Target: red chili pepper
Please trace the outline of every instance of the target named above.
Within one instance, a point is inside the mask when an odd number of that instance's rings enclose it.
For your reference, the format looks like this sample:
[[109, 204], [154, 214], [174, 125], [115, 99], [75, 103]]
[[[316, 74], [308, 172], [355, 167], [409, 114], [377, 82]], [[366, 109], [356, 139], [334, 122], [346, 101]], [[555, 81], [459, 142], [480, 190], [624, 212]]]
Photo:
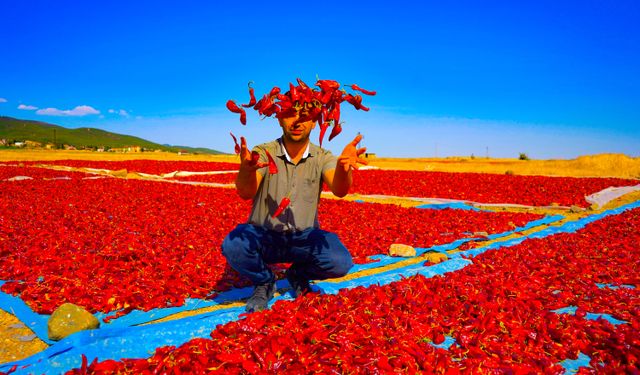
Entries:
[[270, 153], [266, 150], [265, 151], [268, 159], [269, 173], [272, 174], [276, 174], [278, 173], [278, 169], [276, 164], [273, 158]]
[[332, 130], [331, 134], [330, 132], [329, 141], [330, 141], [336, 136], [341, 133], [342, 130], [341, 125], [340, 123], [334, 123]]
[[354, 90], [356, 90], [361, 92], [364, 94], [374, 96], [372, 95], [376, 95], [376, 91], [371, 91], [360, 88], [358, 85], [354, 84], [353, 83], [350, 87]]
[[241, 104], [243, 105], [241, 106], [246, 108], [254, 106], [256, 103], [256, 98], [254, 94], [254, 90], [251, 86], [251, 82], [250, 81], [249, 86], [250, 102], [246, 104]]
[[83, 354], [82, 355], [81, 366], [80, 371], [82, 374], [86, 374], [88, 369], [88, 361], [87, 357]]
[[286, 208], [290, 203], [290, 199], [288, 197], [284, 197], [281, 201], [279, 205], [276, 210], [272, 216], [272, 218], [274, 218], [280, 215]]
[[292, 108], [293, 104], [292, 102], [288, 100], [288, 97], [287, 100], [281, 100], [276, 104], [280, 107], [281, 111], [287, 110], [291, 108]]
[[258, 168], [262, 168], [267, 166], [269, 165], [268, 163], [260, 162], [259, 163], [260, 155], [257, 151], [252, 151], [251, 154], [251, 160], [250, 165], [253, 166], [257, 166]]
[[237, 106], [237, 105], [233, 100], [229, 100], [226, 104], [227, 107], [231, 112], [240, 114], [240, 122], [244, 125], [246, 125], [246, 111], [242, 108]]
[[291, 99], [291, 102], [296, 103], [294, 102], [298, 101], [298, 94], [297, 87], [295, 86], [291, 83], [289, 83], [290, 90], [289, 91], [289, 95]]
[[243, 109], [237, 106], [237, 104], [232, 100], [228, 100], [226, 104], [226, 106], [231, 112], [236, 113], [242, 113]]
[[309, 86], [299, 78], [296, 78], [297, 81], [300, 87], [305, 90], [309, 89]]
[[334, 107], [334, 108], [329, 112], [328, 119], [333, 120], [334, 123], [339, 123], [340, 121], [340, 104], [338, 103], [336, 103]]
[[327, 130], [329, 126], [329, 122], [326, 122], [326, 121], [321, 124], [320, 125], [319, 144], [321, 148], [322, 146], [323, 138], [324, 138], [326, 131]]
[[333, 91], [326, 91], [324, 94], [319, 97], [319, 101], [323, 104], [328, 105], [331, 100], [331, 99], [333, 96]]
[[337, 81], [331, 80], [319, 80], [316, 82], [316, 86], [319, 86], [322, 91], [331, 91], [339, 89], [340, 85]]
[[362, 99], [363, 99], [361, 95], [356, 95], [354, 96], [349, 94], [345, 96], [345, 100], [354, 106], [357, 110], [362, 110], [367, 111], [370, 109], [369, 108], [362, 105]]
[[238, 154], [239, 154], [241, 149], [237, 141], [237, 139], [233, 134], [231, 131], [230, 134], [233, 139], [235, 144], [234, 149], [235, 153]]
[[252, 157], [251, 164], [253, 165], [257, 165], [259, 161], [260, 155], [257, 151], [252, 151], [251, 156]]
[[280, 88], [276, 86], [277, 87], [273, 87], [268, 96], [271, 97], [277, 96], [281, 92]]
[[273, 101], [270, 96], [264, 95], [262, 99], [258, 102], [254, 108], [257, 109], [260, 114], [263, 114], [264, 111], [269, 108], [273, 105]]

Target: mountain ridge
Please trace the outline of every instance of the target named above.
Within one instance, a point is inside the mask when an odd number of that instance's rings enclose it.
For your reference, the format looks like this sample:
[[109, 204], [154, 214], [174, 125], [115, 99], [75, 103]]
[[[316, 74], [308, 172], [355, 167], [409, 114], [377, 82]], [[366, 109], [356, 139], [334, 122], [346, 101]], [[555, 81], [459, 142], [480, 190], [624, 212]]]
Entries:
[[12, 143], [28, 141], [54, 145], [58, 148], [62, 148], [62, 145], [69, 145], [79, 149], [118, 148], [139, 147], [145, 150], [157, 150], [173, 152], [190, 152], [210, 154], [225, 154], [222, 152], [206, 148], [202, 148], [161, 144], [152, 142], [139, 137], [115, 133], [97, 128], [83, 127], [71, 129], [54, 124], [41, 121], [19, 119], [7, 116], [0, 116], [0, 138]]

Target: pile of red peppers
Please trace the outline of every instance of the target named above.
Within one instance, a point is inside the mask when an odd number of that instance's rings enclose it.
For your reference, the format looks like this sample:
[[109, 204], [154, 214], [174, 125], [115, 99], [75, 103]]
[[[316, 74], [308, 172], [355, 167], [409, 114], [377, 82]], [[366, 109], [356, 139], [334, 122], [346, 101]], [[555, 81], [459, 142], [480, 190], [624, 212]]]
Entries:
[[[71, 302], [82, 306], [92, 312], [119, 312], [120, 316], [134, 309], [144, 310], [182, 305], [186, 298], [205, 298], [213, 293], [249, 285], [248, 281], [225, 266], [226, 262], [219, 249], [224, 238], [237, 224], [245, 222], [250, 206], [231, 189], [215, 188], [148, 181], [109, 178], [94, 180], [36, 180], [0, 182], [0, 270], [0, 280], [9, 280], [1, 287], [4, 292], [19, 296], [37, 313], [50, 313], [63, 302]], [[322, 227], [338, 234], [358, 263], [370, 262], [367, 256], [384, 253], [392, 243], [399, 242], [424, 247], [450, 242], [470, 232], [500, 233], [541, 217], [526, 213], [502, 213], [449, 210], [426, 210], [379, 204], [365, 204], [354, 202], [322, 199], [319, 209], [319, 217]], [[7, 175], [30, 174], [31, 170], [58, 173], [38, 168], [3, 167]], [[350, 216], [360, 217], [358, 221], [343, 221], [338, 218]], [[152, 162], [144, 171], [157, 168]], [[171, 167], [183, 168], [180, 164]]]
[[[301, 122], [311, 121], [316, 122], [320, 128], [319, 143], [321, 147], [326, 132], [329, 126], [334, 126], [329, 136], [329, 141], [342, 132], [342, 124], [340, 120], [340, 104], [346, 101], [358, 110], [368, 111], [370, 109], [362, 104], [363, 98], [359, 93], [349, 93], [335, 80], [317, 80], [315, 84], [316, 88], [308, 85], [297, 77], [297, 86], [289, 82], [289, 90], [285, 93], [277, 86], [272, 88], [269, 93], [264, 95], [260, 100], [256, 100], [254, 89], [249, 82], [249, 91], [250, 99], [248, 103], [239, 106], [234, 100], [227, 101], [226, 106], [232, 112], [240, 115], [240, 122], [246, 126], [246, 113], [245, 108], [252, 108], [265, 117], [287, 117], [299, 113]], [[345, 86], [366, 95], [375, 95], [377, 92], [364, 89], [355, 84]]]
[[[583, 367], [577, 373], [636, 374], [640, 365], [640, 280], [637, 272], [640, 262], [637, 245], [640, 241], [640, 208], [591, 223], [578, 232], [528, 240], [516, 246], [488, 251], [472, 259], [472, 264], [459, 271], [431, 278], [416, 276], [386, 285], [346, 289], [335, 295], [308, 294], [293, 301], [277, 301], [270, 310], [246, 315], [244, 319], [223, 325], [212, 331], [210, 339], [194, 339], [179, 347], [160, 347], [150, 358], [84, 362], [82, 368], [70, 372], [75, 374], [92, 373], [214, 373], [237, 374], [266, 373], [339, 373], [362, 374], [382, 373], [511, 374], [559, 374], [567, 372], [560, 364], [566, 360], [575, 360], [581, 353], [590, 357], [589, 368]], [[589, 318], [589, 313], [609, 314], [623, 322], [615, 325], [602, 318]], [[578, 306], [574, 315], [553, 311], [568, 306]], [[448, 337], [454, 341], [450, 347], [439, 347]]]

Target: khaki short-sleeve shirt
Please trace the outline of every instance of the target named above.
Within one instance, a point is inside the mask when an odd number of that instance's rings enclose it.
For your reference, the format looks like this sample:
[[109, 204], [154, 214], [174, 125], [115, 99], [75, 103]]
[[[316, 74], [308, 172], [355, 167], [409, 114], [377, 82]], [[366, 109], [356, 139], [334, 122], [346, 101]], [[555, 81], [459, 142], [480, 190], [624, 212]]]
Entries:
[[[323, 183], [322, 173], [336, 168], [337, 157], [328, 151], [310, 143], [307, 152], [297, 165], [293, 164], [286, 153], [282, 138], [256, 146], [253, 150], [260, 153], [260, 162], [267, 162], [266, 149], [273, 157], [278, 169], [278, 174], [270, 174], [267, 167], [262, 168], [258, 171], [263, 177], [253, 202], [253, 206], [248, 223], [265, 227], [266, 229], [283, 232], [288, 231], [300, 231], [312, 227], [318, 228], [318, 205]], [[289, 196], [290, 203], [281, 214], [274, 218], [271, 217], [285, 196]]]

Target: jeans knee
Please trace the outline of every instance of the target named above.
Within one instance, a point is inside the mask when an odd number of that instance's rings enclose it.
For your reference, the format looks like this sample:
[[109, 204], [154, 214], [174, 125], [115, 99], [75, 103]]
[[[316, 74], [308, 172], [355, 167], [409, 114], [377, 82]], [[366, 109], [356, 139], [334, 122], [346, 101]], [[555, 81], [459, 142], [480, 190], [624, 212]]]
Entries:
[[340, 241], [337, 235], [333, 233], [329, 234], [331, 238], [330, 242], [333, 243], [332, 250], [329, 257], [331, 266], [329, 271], [332, 277], [341, 277], [346, 275], [353, 266], [353, 260], [351, 255], [344, 245]]
[[331, 272], [333, 274], [332, 277], [341, 277], [346, 275], [353, 266], [353, 261], [351, 255], [346, 250], [345, 253], [333, 257], [333, 266]]
[[226, 236], [222, 243], [221, 248], [223, 256], [228, 260], [235, 259], [239, 257], [243, 257], [253, 247], [250, 233], [245, 225], [239, 225]]
[[225, 258], [228, 259], [234, 255], [237, 251], [238, 247], [233, 244], [233, 240], [230, 240], [229, 236], [227, 236], [223, 241], [222, 245], [221, 246], [222, 253]]

